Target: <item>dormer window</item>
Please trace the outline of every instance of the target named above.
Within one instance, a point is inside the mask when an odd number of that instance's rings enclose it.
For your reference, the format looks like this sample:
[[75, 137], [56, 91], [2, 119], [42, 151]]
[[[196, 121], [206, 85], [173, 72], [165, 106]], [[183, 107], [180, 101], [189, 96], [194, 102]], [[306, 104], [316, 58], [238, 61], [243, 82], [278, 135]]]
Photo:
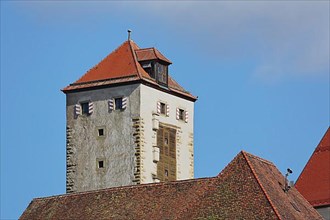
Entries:
[[148, 73], [150, 77], [154, 79], [160, 85], [167, 87], [168, 85], [168, 67], [171, 63], [171, 61], [169, 60], [163, 55], [155, 48], [143, 48], [145, 49], [141, 49], [135, 50], [137, 59], [141, 65], [144, 70]]
[[161, 64], [157, 62], [155, 66], [156, 71], [157, 81], [159, 84], [167, 86], [168, 78], [168, 66], [166, 65]]
[[141, 64], [143, 68], [149, 75], [151, 77], [157, 81], [160, 85], [167, 86], [168, 80], [168, 65], [161, 64], [160, 62], [153, 60], [155, 61], [151, 61], [143, 62]]
[[155, 71], [153, 70], [153, 66], [154, 66], [152, 62], [145, 62], [147, 63], [143, 63], [142, 65], [143, 69], [149, 74], [150, 78], [151, 76], [154, 80], [155, 78]]

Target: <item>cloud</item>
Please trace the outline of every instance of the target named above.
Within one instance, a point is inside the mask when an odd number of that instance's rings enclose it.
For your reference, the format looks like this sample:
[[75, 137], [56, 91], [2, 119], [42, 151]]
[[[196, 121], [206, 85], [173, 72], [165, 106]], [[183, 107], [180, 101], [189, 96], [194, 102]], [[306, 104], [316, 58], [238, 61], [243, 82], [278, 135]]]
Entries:
[[47, 2], [24, 3], [31, 9], [37, 12], [36, 14], [46, 21], [60, 19], [59, 17], [69, 18], [65, 22], [79, 22], [87, 17], [91, 17], [96, 14], [104, 16], [108, 15], [121, 17], [136, 16], [145, 23], [158, 22], [171, 29], [173, 33], [183, 39], [187, 38], [199, 49], [219, 60], [234, 62], [238, 64], [244, 60], [253, 60], [256, 69], [251, 73], [251, 77], [261, 78], [264, 80], [283, 79], [287, 77], [327, 77], [329, 73], [329, 1], [323, 1], [208, 1], [159, 1], [155, 2], [147, 1], [138, 1], [110, 2], [101, 1], [97, 2]]
[[267, 2], [261, 1], [233, 2], [176, 2], [146, 3], [138, 9], [153, 12], [154, 16], [160, 16], [169, 21], [175, 28], [193, 33], [188, 35], [197, 38], [204, 38], [207, 32], [207, 39], [202, 42], [204, 49], [222, 59], [251, 59], [258, 60], [253, 76], [273, 80], [288, 77], [311, 77], [328, 76], [329, 72], [329, 1], [323, 1], [277, 1]]

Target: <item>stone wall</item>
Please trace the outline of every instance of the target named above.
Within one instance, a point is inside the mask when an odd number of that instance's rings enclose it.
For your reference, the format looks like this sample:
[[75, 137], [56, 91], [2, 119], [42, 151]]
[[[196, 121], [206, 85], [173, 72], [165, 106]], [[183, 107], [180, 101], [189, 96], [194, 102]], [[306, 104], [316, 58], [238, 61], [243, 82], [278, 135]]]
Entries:
[[[67, 193], [85, 191], [119, 186], [145, 183], [158, 182], [157, 175], [157, 161], [154, 154], [157, 150], [157, 137], [154, 122], [174, 128], [176, 132], [176, 176], [178, 180], [194, 178], [194, 164], [193, 127], [194, 103], [189, 101], [141, 84], [136, 84], [72, 93], [67, 94]], [[127, 108], [122, 110], [109, 110], [109, 99], [127, 96]], [[91, 101], [93, 112], [89, 115], [75, 115], [75, 105]], [[189, 113], [188, 121], [176, 119], [176, 108], [181, 108]], [[168, 115], [157, 114], [157, 102], [164, 102], [168, 107]], [[97, 129], [103, 129], [104, 135], [100, 136]]]
[[[136, 157], [136, 139], [132, 134], [137, 131], [133, 126], [135, 122], [131, 119], [139, 116], [140, 101], [138, 85], [129, 85], [124, 86], [72, 93], [67, 94], [67, 192], [77, 192], [132, 184], [139, 183], [136, 180], [136, 168], [137, 164]], [[108, 100], [117, 97], [127, 97], [128, 101], [127, 108], [123, 110], [114, 110], [110, 111], [108, 105]], [[93, 113], [89, 115], [80, 115], [75, 118], [75, 105], [86, 101], [93, 102]], [[104, 135], [99, 137], [98, 129], [104, 129]], [[99, 161], [103, 161], [103, 168], [99, 168]]]

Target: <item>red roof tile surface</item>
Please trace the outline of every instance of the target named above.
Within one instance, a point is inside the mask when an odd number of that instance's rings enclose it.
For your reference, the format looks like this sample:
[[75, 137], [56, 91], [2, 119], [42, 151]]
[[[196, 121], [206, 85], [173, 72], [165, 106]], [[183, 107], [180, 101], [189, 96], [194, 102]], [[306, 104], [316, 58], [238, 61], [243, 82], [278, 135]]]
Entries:
[[152, 60], [156, 60], [158, 59], [170, 64], [173, 63], [169, 60], [163, 55], [155, 48], [143, 48], [145, 49], [141, 49], [135, 50], [137, 57], [138, 61]]
[[291, 188], [288, 192], [284, 192], [284, 178], [274, 165], [270, 162], [242, 151], [233, 160], [217, 177], [153, 184], [149, 184], [121, 187], [42, 198], [33, 199], [19, 219], [185, 219], [301, 219], [323, 219], [318, 213], [299, 193], [295, 188]]
[[[64, 93], [103, 86], [108, 86], [116, 84], [141, 82], [162, 90], [162, 87], [151, 77], [148, 74], [142, 67], [138, 61], [151, 60], [161, 60], [171, 65], [171, 62], [155, 48], [150, 48], [142, 49], [138, 47], [138, 45], [131, 40], [126, 41], [106, 57], [99, 63], [91, 69], [75, 82], [66, 87], [62, 90]], [[188, 92], [169, 76], [168, 77], [168, 89], [164, 90], [164, 91], [195, 101], [197, 98]]]
[[330, 206], [330, 127], [327, 131], [318, 145], [304, 168], [297, 181], [295, 185], [298, 190], [314, 207], [323, 206]]

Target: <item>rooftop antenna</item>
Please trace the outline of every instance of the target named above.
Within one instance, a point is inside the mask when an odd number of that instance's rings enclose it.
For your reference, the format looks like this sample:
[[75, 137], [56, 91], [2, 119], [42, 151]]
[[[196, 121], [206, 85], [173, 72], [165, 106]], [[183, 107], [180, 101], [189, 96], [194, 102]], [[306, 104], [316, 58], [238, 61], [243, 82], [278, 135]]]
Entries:
[[291, 187], [291, 184], [289, 184], [288, 179], [289, 174], [292, 174], [292, 170], [289, 168], [287, 168], [287, 172], [285, 176], [285, 183], [284, 192], [288, 192]]
[[133, 32], [129, 29], [127, 30], [128, 34], [128, 40], [131, 40], [131, 32]]

